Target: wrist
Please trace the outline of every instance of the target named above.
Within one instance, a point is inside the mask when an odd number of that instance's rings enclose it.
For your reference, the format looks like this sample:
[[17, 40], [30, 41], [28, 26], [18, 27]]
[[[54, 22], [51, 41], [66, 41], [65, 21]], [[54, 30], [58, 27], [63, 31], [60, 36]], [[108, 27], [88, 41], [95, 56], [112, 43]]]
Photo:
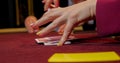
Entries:
[[89, 5], [90, 7], [90, 13], [91, 17], [95, 16], [96, 14], [96, 6], [97, 0], [87, 0], [88, 4], [91, 4]]

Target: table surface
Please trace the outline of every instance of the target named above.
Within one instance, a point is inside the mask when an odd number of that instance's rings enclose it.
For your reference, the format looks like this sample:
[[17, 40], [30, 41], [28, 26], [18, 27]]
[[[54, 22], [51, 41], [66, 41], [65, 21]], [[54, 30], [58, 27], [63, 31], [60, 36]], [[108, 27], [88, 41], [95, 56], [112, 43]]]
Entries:
[[[77, 36], [81, 37], [81, 39], [77, 41], [75, 41], [71, 44], [69, 45], [59, 46], [61, 47], [55, 46], [45, 46], [41, 44], [37, 44], [34, 39], [39, 37], [34, 34], [29, 34], [25, 32], [26, 33], [10, 33], [0, 34], [0, 63], [48, 63], [47, 61], [49, 57], [55, 53], [76, 53], [97, 52], [110, 51], [114, 51], [120, 55], [120, 43], [119, 41], [112, 38], [106, 37], [102, 38], [98, 38], [84, 39], [84, 38], [88, 37], [86, 38], [96, 35], [96, 33], [89, 33], [91, 32], [83, 33], [82, 33]], [[120, 61], [114, 61], [112, 62], [99, 62], [102, 63], [120, 63]], [[47, 36], [56, 35], [57, 35], [56, 33], [52, 33]]]

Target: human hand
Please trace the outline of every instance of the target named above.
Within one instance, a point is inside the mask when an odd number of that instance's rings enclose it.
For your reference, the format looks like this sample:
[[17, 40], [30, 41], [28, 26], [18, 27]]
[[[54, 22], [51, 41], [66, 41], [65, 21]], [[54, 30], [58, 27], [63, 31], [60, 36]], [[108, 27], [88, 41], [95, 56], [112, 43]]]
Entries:
[[70, 34], [71, 34], [73, 27], [77, 25], [79, 23], [83, 23], [85, 19], [86, 19], [95, 15], [95, 13], [96, 9], [95, 11], [96, 5], [96, 0], [88, 0], [68, 7], [62, 8], [58, 8], [52, 9], [44, 14], [36, 23], [34, 23], [33, 27], [41, 26], [42, 25], [52, 21], [52, 23], [50, 24], [45, 28], [39, 32], [38, 31], [37, 35], [42, 36], [44, 36], [52, 31], [52, 29], [53, 29], [60, 26], [64, 24], [66, 24], [65, 29], [64, 27], [64, 32], [61, 39], [60, 40], [58, 46], [64, 45], [63, 44], [67, 39]]
[[[44, 7], [44, 11], [46, 11], [50, 8], [53, 7], [54, 8], [59, 7], [59, 0], [44, 0], [41, 2], [45, 3]], [[53, 4], [52, 5], [52, 3], [53, 3]]]

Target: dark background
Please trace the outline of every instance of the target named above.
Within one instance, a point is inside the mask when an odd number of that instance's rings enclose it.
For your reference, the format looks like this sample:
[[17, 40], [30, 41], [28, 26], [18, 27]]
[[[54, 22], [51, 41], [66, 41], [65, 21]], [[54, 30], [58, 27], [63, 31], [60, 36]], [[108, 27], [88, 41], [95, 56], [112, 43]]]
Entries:
[[[26, 2], [30, 0], [18, 0], [19, 6], [20, 21], [20, 24], [18, 25], [16, 24], [17, 20], [15, 19], [17, 19], [16, 14], [16, 0], [1, 0], [0, 5], [0, 9], [1, 7], [0, 12], [0, 29], [3, 28], [11, 28], [24, 27], [24, 20], [28, 15], [29, 17], [28, 10], [28, 2]], [[33, 0], [33, 6], [34, 16], [35, 16], [39, 19], [43, 14], [44, 13], [43, 9], [43, 5], [44, 5], [41, 1], [43, 0]], [[60, 0], [60, 6], [64, 7], [68, 5], [67, 0]]]

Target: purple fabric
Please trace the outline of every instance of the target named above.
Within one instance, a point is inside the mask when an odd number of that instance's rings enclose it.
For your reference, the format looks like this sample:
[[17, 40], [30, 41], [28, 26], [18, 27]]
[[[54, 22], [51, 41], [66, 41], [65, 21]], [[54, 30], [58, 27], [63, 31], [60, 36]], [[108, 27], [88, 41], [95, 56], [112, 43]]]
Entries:
[[120, 0], [97, 0], [96, 14], [97, 26], [97, 30], [100, 36], [104, 36], [113, 34], [118, 33], [120, 33]]

